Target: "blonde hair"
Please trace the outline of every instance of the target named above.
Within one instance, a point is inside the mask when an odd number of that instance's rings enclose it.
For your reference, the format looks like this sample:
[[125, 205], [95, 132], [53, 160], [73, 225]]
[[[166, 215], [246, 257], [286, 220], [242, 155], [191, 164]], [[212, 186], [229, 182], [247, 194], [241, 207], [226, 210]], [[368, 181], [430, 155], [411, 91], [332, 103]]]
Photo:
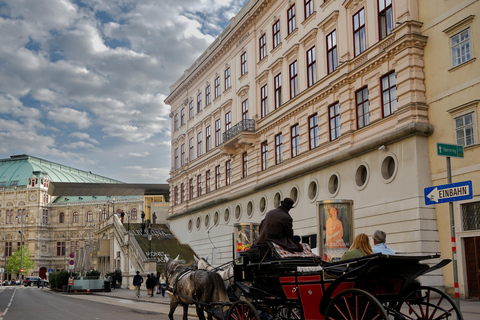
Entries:
[[360, 233], [355, 237], [351, 246], [349, 250], [360, 249], [364, 255], [368, 255], [373, 254], [373, 252], [367, 235], [363, 233]]

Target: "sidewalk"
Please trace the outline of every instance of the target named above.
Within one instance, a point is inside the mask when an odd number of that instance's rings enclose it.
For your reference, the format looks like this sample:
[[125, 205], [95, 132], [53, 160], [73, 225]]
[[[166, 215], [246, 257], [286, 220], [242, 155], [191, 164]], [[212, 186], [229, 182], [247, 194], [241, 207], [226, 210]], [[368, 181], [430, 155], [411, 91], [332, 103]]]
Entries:
[[[167, 308], [170, 302], [170, 298], [166, 292], [164, 298], [160, 295], [156, 295], [156, 294], [152, 297], [147, 297], [147, 293], [146, 290], [142, 290], [140, 294], [140, 298], [135, 298], [135, 290], [123, 289], [116, 289], [110, 292], [95, 292], [92, 294], [111, 297], [115, 298], [146, 302], [155, 303], [161, 304], [165, 306], [166, 313], [169, 313]], [[460, 309], [462, 313], [465, 320], [480, 320], [480, 300], [470, 300], [460, 299]], [[191, 306], [189, 308], [189, 317], [196, 317], [195, 307]], [[174, 314], [182, 314], [182, 308], [179, 306]]]

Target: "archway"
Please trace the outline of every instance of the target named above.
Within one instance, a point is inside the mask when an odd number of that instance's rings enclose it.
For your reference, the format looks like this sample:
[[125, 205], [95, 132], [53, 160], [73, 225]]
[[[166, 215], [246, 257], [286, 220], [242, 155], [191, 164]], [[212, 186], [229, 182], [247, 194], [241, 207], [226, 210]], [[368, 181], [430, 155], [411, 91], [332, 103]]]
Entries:
[[47, 278], [46, 273], [47, 273], [47, 269], [45, 267], [41, 267], [39, 270], [39, 277], [43, 279], [46, 279]]

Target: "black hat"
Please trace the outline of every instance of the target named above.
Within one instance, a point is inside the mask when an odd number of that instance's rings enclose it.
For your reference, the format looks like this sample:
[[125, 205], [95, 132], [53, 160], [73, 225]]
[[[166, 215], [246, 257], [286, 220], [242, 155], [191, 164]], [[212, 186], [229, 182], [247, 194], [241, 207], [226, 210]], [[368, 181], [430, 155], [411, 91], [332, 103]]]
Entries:
[[289, 198], [285, 198], [282, 202], [281, 200], [281, 205], [286, 208], [289, 209], [293, 208], [294, 206], [295, 201], [293, 199]]

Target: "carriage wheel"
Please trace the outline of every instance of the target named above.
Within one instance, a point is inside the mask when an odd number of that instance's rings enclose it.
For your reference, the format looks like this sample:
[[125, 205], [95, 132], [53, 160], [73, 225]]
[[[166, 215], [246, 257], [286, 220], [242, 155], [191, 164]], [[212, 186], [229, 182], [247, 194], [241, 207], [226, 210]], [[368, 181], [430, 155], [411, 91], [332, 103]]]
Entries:
[[282, 307], [279, 311], [279, 315], [280, 319], [297, 320], [303, 319], [302, 318], [301, 308], [292, 307]]
[[453, 300], [446, 294], [442, 291], [431, 287], [420, 287], [409, 294], [397, 308], [397, 311], [407, 320], [411, 319], [418, 320], [426, 319], [431, 320], [445, 319], [452, 320], [463, 320], [463, 317]]
[[230, 320], [251, 320], [255, 319], [260, 320], [258, 313], [256, 309], [250, 302], [242, 300], [238, 300], [231, 306], [228, 312], [228, 316], [227, 319]]
[[326, 310], [325, 319], [330, 320], [339, 320], [343, 319], [354, 320], [388, 320], [387, 313], [381, 304], [374, 296], [363, 290], [353, 288], [342, 291], [331, 300]]

